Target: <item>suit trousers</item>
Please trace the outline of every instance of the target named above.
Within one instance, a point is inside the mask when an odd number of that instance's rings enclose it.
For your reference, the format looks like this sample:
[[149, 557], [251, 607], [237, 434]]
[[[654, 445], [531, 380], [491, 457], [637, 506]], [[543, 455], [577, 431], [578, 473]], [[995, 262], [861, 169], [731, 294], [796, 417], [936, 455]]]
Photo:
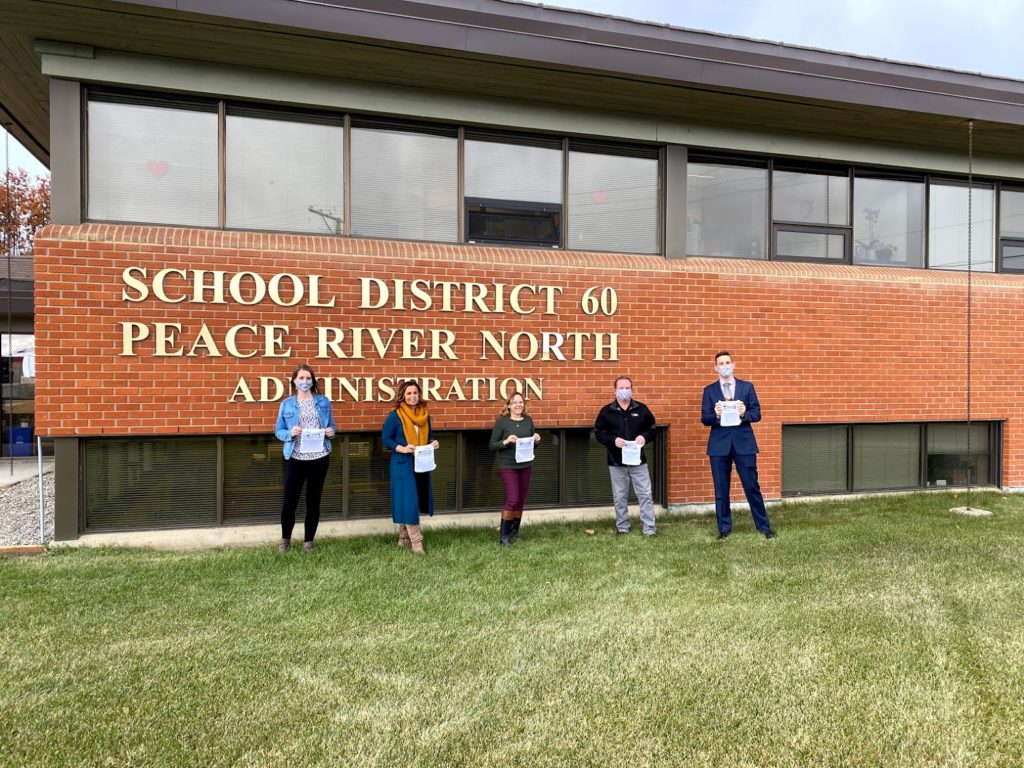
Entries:
[[729, 533], [732, 528], [732, 520], [730, 504], [730, 492], [732, 469], [734, 463], [750, 508], [755, 526], [758, 531], [765, 533], [771, 529], [759, 483], [756, 462], [757, 454], [737, 454], [733, 453], [727, 456], [709, 456], [715, 491], [716, 523], [720, 533]]
[[624, 534], [630, 530], [630, 522], [628, 508], [629, 486], [631, 481], [639, 502], [641, 523], [644, 535], [652, 535], [656, 532], [655, 515], [652, 497], [652, 490], [649, 472], [646, 463], [635, 466], [609, 466], [616, 519], [616, 529]]

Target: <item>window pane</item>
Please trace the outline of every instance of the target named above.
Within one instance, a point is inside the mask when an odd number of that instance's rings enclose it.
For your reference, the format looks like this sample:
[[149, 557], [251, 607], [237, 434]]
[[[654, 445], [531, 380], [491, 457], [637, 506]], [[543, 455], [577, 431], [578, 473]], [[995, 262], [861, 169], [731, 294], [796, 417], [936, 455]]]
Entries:
[[[282, 443], [271, 435], [251, 435], [242, 437], [224, 437], [224, 521], [227, 525], [259, 522], [270, 523], [280, 521], [283, 487], [283, 458]], [[343, 439], [339, 436], [333, 440], [333, 449], [323, 491], [321, 510], [321, 520], [340, 519], [342, 509], [342, 461]], [[306, 492], [305, 486], [300, 495], [296, 518], [301, 526], [305, 514]]]
[[218, 225], [218, 118], [216, 113], [144, 105], [90, 102], [88, 108], [88, 218], [95, 219], [214, 227]]
[[565, 434], [566, 444], [566, 472], [564, 504], [570, 506], [581, 506], [612, 503], [611, 486], [607, 462], [607, 449], [593, 436], [593, 430], [567, 430]]
[[537, 429], [542, 439], [535, 447], [535, 457], [526, 503], [526, 507], [558, 506], [560, 489], [559, 474], [560, 431]]
[[841, 260], [845, 259], [845, 236], [838, 234], [830, 234], [810, 232], [780, 230], [777, 233], [776, 258], [797, 258]]
[[[502, 509], [505, 499], [504, 488], [499, 469], [498, 454], [490, 450], [489, 445], [491, 431], [464, 431], [463, 474], [463, 509]], [[553, 506], [558, 504], [559, 483], [558, 478], [558, 433], [539, 429], [542, 438], [535, 448], [535, 454], [526, 506]]]
[[344, 203], [343, 151], [344, 133], [342, 125], [320, 124], [228, 115], [226, 131], [227, 152], [226, 159], [226, 225], [230, 227], [343, 235]]
[[866, 425], [854, 427], [854, 490], [878, 490], [920, 487], [920, 426], [913, 424], [899, 425]]
[[886, 264], [917, 267], [923, 266], [924, 200], [924, 183], [864, 178], [856, 178], [854, 190], [854, 264]]
[[774, 171], [773, 176], [773, 218], [777, 221], [783, 221], [815, 224], [848, 225], [848, 212], [849, 180], [847, 176], [781, 171]]
[[968, 452], [968, 432], [966, 424], [930, 424], [927, 428], [928, 433], [927, 482], [929, 486], [967, 485], [969, 465], [972, 469], [971, 483], [988, 483], [992, 481], [989, 457], [989, 424], [972, 424], [970, 432], [970, 451]]
[[1002, 268], [1007, 270], [1024, 271], [1024, 245], [1014, 245], [1004, 244], [1002, 247]]
[[847, 428], [843, 426], [784, 426], [783, 431], [783, 495], [794, 495], [842, 492], [848, 490], [847, 467]]
[[1024, 192], [1005, 190], [1000, 193], [1000, 232], [1002, 237], [1006, 237], [1024, 239]]
[[474, 140], [465, 140], [465, 196], [469, 198], [562, 204], [562, 153], [560, 149]]
[[435, 454], [436, 469], [431, 473], [431, 482], [435, 508], [435, 512], [452, 512], [456, 510], [456, 480], [457, 464], [456, 460], [458, 433], [454, 432], [435, 432], [435, 438], [439, 441], [440, 447]]
[[85, 449], [85, 531], [163, 528], [196, 525], [213, 525], [217, 523], [217, 448], [215, 438], [178, 439], [103, 439], [87, 441]]
[[457, 242], [457, 176], [457, 140], [452, 137], [353, 127], [351, 134], [352, 234], [356, 236], [389, 237], [404, 239]]
[[385, 451], [382, 445], [381, 433], [378, 431], [373, 433], [349, 434], [349, 468], [348, 509], [350, 517], [391, 517], [389, 474], [391, 452]]
[[[967, 269], [968, 213], [968, 187], [961, 185], [932, 183], [929, 190], [929, 267], [962, 270]], [[971, 214], [973, 221], [972, 244], [972, 269], [978, 271], [994, 271], [994, 192], [992, 188], [975, 186], [972, 197]]]
[[569, 156], [569, 247], [576, 249], [642, 253], [657, 253], [658, 247], [658, 160], [651, 158], [640, 158], [573, 151]]
[[504, 494], [502, 480], [499, 473], [497, 453], [489, 450], [490, 430], [482, 431], [464, 431], [463, 468], [463, 509], [500, 509], [504, 501]]
[[766, 168], [754, 168], [690, 162], [688, 166], [687, 193], [687, 255], [699, 256], [753, 258], [762, 259], [766, 257], [765, 240], [767, 229], [768, 172]]

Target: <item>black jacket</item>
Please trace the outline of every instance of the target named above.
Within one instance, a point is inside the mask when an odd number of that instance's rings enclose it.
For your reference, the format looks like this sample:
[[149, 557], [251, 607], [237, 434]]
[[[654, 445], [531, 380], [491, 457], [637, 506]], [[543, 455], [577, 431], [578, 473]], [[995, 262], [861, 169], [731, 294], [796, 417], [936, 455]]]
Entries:
[[[615, 446], [615, 439], [619, 437], [631, 441], [642, 435], [645, 439], [645, 443], [652, 443], [655, 436], [655, 418], [647, 406], [636, 400], [632, 400], [628, 409], [623, 410], [616, 400], [601, 409], [595, 421], [595, 438], [607, 447], [608, 455], [608, 465], [613, 466], [622, 466], [622, 449]], [[641, 448], [641, 463], [646, 464], [647, 460], [645, 450]]]

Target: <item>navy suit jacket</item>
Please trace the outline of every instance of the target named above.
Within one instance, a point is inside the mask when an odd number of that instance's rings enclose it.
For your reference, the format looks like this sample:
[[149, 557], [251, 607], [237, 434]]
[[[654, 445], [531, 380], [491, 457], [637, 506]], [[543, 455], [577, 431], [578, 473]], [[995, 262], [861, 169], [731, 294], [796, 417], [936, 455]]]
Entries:
[[724, 399], [719, 381], [705, 387], [703, 394], [701, 419], [703, 424], [711, 427], [707, 447], [707, 456], [727, 456], [731, 454], [755, 454], [759, 451], [751, 424], [760, 421], [761, 417], [760, 405], [752, 383], [735, 378], [736, 391], [733, 398], [744, 402], [746, 409], [739, 426], [731, 427], [721, 427], [715, 412], [715, 403]]

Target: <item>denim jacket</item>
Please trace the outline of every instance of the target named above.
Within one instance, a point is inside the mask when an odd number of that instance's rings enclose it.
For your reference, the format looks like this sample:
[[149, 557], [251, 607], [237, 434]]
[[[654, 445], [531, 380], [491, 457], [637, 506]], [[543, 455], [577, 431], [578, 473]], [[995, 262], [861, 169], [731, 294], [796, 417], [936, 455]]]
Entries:
[[[299, 425], [299, 409], [297, 398], [293, 395], [283, 400], [280, 406], [275, 432], [276, 437], [283, 442], [283, 454], [285, 459], [290, 459], [295, 447], [296, 441], [291, 435], [292, 428]], [[336, 429], [332, 411], [331, 402], [325, 397], [319, 394], [314, 394], [314, 400], [321, 428], [327, 428]], [[332, 441], [325, 437], [324, 442], [324, 450], [331, 452]]]

